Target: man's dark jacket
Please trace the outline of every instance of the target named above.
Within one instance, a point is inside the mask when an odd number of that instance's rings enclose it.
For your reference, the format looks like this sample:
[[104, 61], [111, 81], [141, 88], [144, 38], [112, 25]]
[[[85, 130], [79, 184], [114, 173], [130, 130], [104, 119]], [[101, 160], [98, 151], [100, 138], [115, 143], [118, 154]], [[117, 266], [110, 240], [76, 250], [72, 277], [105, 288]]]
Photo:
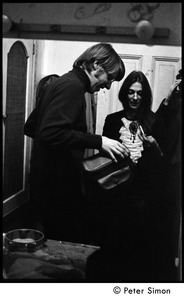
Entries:
[[81, 68], [76, 67], [69, 72], [55, 80], [47, 89], [39, 109], [38, 123], [33, 144], [31, 159], [31, 169], [30, 173], [31, 189], [31, 195], [36, 201], [41, 200], [42, 206], [54, 206], [59, 210], [61, 205], [68, 205], [76, 203], [81, 200], [81, 162], [83, 158], [85, 149], [88, 148], [100, 149], [102, 142], [101, 136], [87, 133], [86, 114], [86, 106], [85, 93], [89, 91], [90, 83], [88, 76]]

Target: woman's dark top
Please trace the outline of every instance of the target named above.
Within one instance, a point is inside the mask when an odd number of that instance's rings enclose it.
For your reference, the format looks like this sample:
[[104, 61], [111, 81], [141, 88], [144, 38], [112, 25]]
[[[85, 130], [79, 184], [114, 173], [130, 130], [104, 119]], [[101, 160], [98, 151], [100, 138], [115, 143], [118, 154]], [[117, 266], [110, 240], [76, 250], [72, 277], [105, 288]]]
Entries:
[[[163, 189], [162, 182], [162, 173], [164, 165], [164, 158], [160, 157], [159, 153], [153, 151], [153, 149], [144, 146], [144, 150], [142, 153], [142, 157], [138, 161], [133, 170], [133, 177], [129, 184], [125, 187], [122, 186], [117, 193], [117, 197], [123, 199], [130, 198], [135, 200], [132, 201], [138, 201], [138, 199], [145, 203], [150, 203], [152, 198], [158, 200], [162, 194]], [[122, 118], [126, 117], [124, 109], [122, 110], [111, 114], [107, 116], [105, 122], [103, 130], [103, 135], [113, 139], [120, 140], [120, 129], [123, 125]], [[150, 112], [153, 122], [150, 131], [143, 124], [139, 124], [143, 126], [144, 134], [151, 135], [155, 138], [163, 153], [165, 152], [165, 141], [166, 139], [164, 122], [158, 115], [156, 119], [154, 112]]]

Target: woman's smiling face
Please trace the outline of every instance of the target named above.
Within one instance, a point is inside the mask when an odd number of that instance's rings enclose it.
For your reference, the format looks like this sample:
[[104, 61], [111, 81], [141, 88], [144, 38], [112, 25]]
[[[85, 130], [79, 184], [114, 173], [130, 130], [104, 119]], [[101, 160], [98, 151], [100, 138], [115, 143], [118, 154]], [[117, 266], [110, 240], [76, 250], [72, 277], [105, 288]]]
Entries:
[[140, 107], [141, 102], [142, 98], [142, 84], [140, 82], [137, 82], [133, 83], [130, 87], [128, 91], [128, 99], [129, 107], [130, 109], [135, 111], [136, 110]]

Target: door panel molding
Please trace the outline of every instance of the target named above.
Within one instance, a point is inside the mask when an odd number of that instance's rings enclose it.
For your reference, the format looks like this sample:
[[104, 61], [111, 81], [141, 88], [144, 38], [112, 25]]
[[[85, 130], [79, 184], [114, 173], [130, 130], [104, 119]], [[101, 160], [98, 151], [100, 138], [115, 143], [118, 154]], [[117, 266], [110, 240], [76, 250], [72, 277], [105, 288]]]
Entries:
[[152, 110], [155, 112], [158, 108], [161, 102], [167, 95], [171, 87], [175, 81], [176, 77], [181, 65], [181, 60], [179, 57], [157, 56], [153, 56], [152, 59], [152, 71], [153, 69], [152, 76], [152, 81], [153, 101]]

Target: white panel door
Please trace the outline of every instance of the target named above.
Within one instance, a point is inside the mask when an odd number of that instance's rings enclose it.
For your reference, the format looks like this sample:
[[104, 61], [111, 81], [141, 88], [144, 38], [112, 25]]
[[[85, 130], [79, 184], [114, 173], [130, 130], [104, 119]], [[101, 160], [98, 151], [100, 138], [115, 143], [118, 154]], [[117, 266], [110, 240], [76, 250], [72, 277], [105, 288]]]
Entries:
[[23, 131], [23, 127], [26, 119], [32, 109], [33, 101], [33, 90], [32, 86], [34, 78], [34, 63], [33, 65], [34, 57], [34, 40], [10, 39], [3, 39], [3, 114], [2, 118], [3, 134], [3, 213], [3, 217], [28, 200], [28, 173], [30, 156], [31, 140], [25, 137]]

